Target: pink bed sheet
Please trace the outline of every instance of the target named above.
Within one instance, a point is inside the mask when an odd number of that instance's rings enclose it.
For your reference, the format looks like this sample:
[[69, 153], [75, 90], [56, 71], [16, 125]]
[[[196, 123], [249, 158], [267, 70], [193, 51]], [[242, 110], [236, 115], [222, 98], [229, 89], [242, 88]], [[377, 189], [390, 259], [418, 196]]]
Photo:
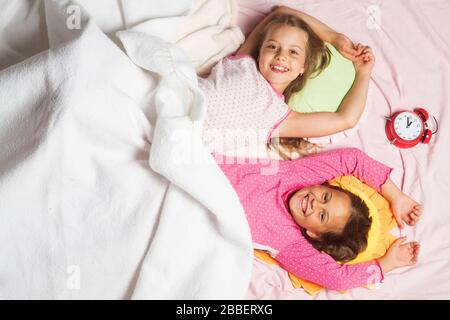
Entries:
[[[255, 259], [252, 279], [247, 295], [248, 299], [450, 299], [450, 103], [450, 25], [447, 21], [450, 14], [450, 0], [409, 1], [373, 0], [356, 1], [348, 0], [285, 1], [263, 0], [238, 0], [240, 9], [239, 24], [245, 34], [274, 6], [283, 4], [303, 11], [314, 16], [338, 31], [348, 35], [353, 41], [371, 45], [377, 60], [372, 77], [370, 95], [371, 111], [355, 134], [326, 147], [330, 149], [349, 146], [358, 147], [373, 157], [394, 168], [391, 178], [407, 193], [424, 205], [422, 220], [413, 228], [407, 226], [402, 233], [422, 244], [419, 263], [413, 267], [403, 268], [387, 274], [381, 287], [373, 290], [361, 288], [351, 290], [343, 294], [335, 291], [325, 290], [312, 298], [301, 289], [294, 289], [282, 268], [267, 265]], [[389, 143], [384, 132], [385, 116], [402, 109], [411, 109], [424, 106], [439, 121], [439, 131], [428, 145], [421, 144], [409, 149], [399, 149]]]

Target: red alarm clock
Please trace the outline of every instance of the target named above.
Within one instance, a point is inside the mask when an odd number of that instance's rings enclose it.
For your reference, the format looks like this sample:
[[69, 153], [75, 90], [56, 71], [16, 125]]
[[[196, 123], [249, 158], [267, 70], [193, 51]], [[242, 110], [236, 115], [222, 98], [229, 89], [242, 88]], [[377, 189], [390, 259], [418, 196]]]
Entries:
[[[429, 118], [428, 112], [422, 108], [418, 108], [412, 111], [405, 110], [394, 113], [391, 117], [388, 117], [385, 129], [387, 137], [391, 143], [400, 148], [410, 148], [416, 145], [420, 142], [425, 144], [429, 143], [432, 135], [437, 132], [432, 132], [428, 127], [427, 121]], [[437, 120], [433, 117], [436, 122], [436, 128], [437, 126]]]

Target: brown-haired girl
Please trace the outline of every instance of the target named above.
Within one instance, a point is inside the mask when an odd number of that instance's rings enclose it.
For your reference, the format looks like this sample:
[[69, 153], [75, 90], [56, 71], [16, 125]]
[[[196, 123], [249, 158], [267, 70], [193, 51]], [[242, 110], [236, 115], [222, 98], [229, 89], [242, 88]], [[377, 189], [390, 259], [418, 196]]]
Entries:
[[241, 164], [237, 158], [218, 163], [238, 194], [249, 224], [253, 242], [255, 248], [267, 250], [285, 269], [303, 279], [309, 280], [330, 289], [343, 290], [381, 282], [385, 273], [400, 267], [413, 265], [417, 262], [420, 245], [416, 242], [403, 243], [406, 238], [401, 238], [394, 243], [386, 254], [380, 259], [352, 265], [337, 264], [335, 260], [350, 261], [366, 248], [368, 232], [371, 222], [368, 216], [368, 209], [359, 198], [339, 188], [328, 185], [327, 181], [343, 175], [353, 175], [378, 191], [389, 201], [396, 219], [400, 226], [405, 222], [409, 225], [414, 225], [421, 216], [421, 206], [397, 188], [388, 177], [392, 169], [373, 159], [358, 149], [350, 148], [318, 153], [292, 161], [279, 160], [279, 169], [276, 174], [268, 175], [261, 174], [262, 164]]

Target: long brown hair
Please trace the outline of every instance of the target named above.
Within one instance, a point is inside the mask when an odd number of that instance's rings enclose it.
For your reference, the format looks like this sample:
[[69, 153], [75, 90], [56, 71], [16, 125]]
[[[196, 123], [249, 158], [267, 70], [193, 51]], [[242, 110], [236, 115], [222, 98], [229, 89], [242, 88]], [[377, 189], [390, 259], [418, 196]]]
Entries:
[[[292, 95], [302, 89], [305, 85], [307, 80], [316, 76], [329, 65], [331, 58], [331, 52], [325, 44], [309, 26], [306, 22], [296, 16], [285, 14], [275, 15], [275, 16], [265, 27], [259, 36], [255, 49], [252, 54], [256, 61], [258, 61], [261, 47], [269, 31], [277, 25], [286, 25], [298, 28], [306, 32], [307, 36], [305, 64], [305, 68], [304, 73], [300, 75], [290, 83], [284, 91], [285, 102], [288, 103]], [[272, 138], [268, 144], [268, 148], [276, 150], [281, 157], [286, 160], [292, 159], [288, 153], [295, 152], [301, 155], [307, 154], [306, 149], [310, 144], [302, 138]]]
[[368, 235], [372, 220], [369, 216], [369, 209], [362, 199], [350, 192], [337, 186], [328, 185], [328, 187], [344, 192], [350, 197], [351, 203], [351, 211], [349, 219], [341, 232], [330, 231], [320, 235], [319, 239], [314, 239], [307, 235], [306, 231], [302, 228], [302, 233], [309, 242], [318, 250], [327, 253], [337, 261], [342, 262], [347, 262], [352, 260], [367, 247]]

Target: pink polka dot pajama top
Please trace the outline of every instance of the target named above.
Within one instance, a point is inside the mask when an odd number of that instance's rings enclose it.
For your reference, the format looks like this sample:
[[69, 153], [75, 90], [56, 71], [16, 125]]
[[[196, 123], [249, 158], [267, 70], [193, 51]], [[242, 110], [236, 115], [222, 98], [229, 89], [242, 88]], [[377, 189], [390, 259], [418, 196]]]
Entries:
[[302, 235], [300, 227], [296, 224], [288, 210], [287, 201], [290, 195], [305, 186], [319, 185], [334, 178], [345, 175], [353, 175], [378, 191], [386, 181], [392, 169], [373, 159], [358, 149], [350, 148], [325, 152], [306, 157], [293, 161], [278, 161], [279, 167], [276, 173], [269, 175], [262, 175], [261, 170], [268, 164], [246, 162], [237, 158], [227, 158], [223, 159], [221, 155], [215, 155], [219, 165], [235, 189], [243, 206], [250, 228], [255, 248], [268, 250], [284, 269], [302, 278], [335, 290], [345, 290], [365, 285], [381, 282], [383, 278], [381, 269], [377, 261], [373, 261], [351, 265], [343, 265], [336, 263], [332, 257], [315, 249]]

